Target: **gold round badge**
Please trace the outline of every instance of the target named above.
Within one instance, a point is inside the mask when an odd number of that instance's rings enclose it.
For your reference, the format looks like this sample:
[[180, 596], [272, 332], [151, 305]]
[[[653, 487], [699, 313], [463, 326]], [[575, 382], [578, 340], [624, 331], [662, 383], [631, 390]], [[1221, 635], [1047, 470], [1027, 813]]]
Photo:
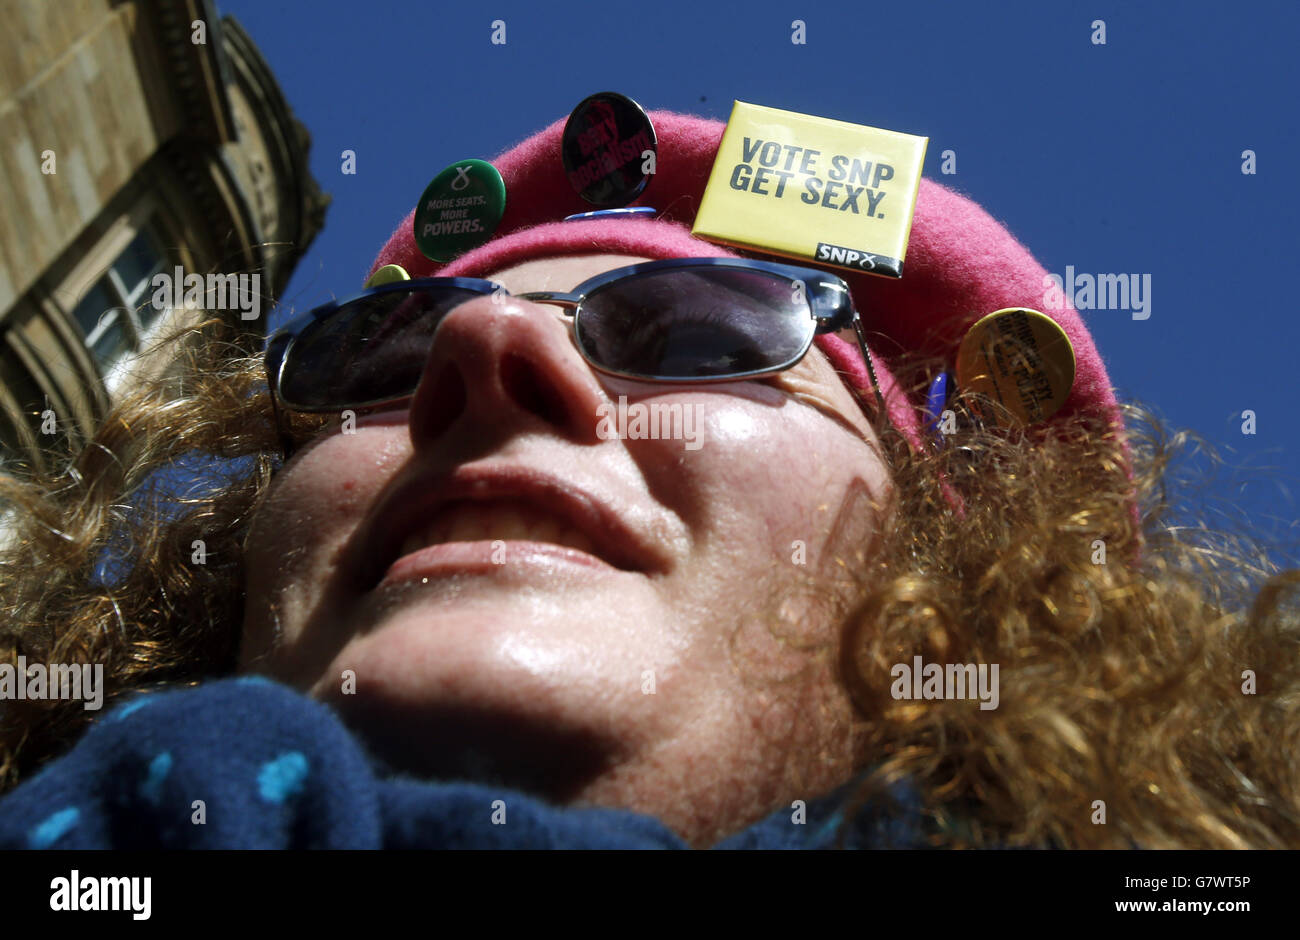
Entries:
[[1025, 308], [1006, 308], [986, 315], [973, 324], [963, 339], [957, 355], [956, 376], [959, 389], [978, 393], [1000, 403], [1006, 411], [986, 416], [991, 420], [1005, 421], [1009, 415], [1023, 424], [1038, 423], [1049, 419], [1064, 403], [1072, 387], [1075, 375], [1075, 358], [1072, 344], [1060, 325], [1041, 312]]

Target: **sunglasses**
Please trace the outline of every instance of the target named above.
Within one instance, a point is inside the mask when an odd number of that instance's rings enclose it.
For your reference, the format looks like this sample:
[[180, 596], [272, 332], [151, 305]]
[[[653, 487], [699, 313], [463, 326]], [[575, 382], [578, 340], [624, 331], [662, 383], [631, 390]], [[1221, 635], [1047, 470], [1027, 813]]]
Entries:
[[[573, 339], [579, 353], [591, 367], [606, 374], [644, 382], [684, 384], [744, 380], [774, 374], [793, 367], [805, 356], [815, 336], [852, 326], [870, 374], [878, 406], [884, 407], [861, 323], [844, 280], [817, 269], [746, 259], [707, 258], [654, 261], [611, 270], [584, 281], [569, 292], [532, 292], [515, 295], [520, 299], [560, 306], [573, 321]], [[459, 305], [483, 296], [508, 297], [504, 287], [491, 281], [469, 278], [429, 278], [388, 283], [316, 308], [276, 332], [268, 342], [265, 361], [277, 422], [281, 412], [319, 413], [353, 409], [373, 410], [398, 404], [414, 396], [442, 319]]]

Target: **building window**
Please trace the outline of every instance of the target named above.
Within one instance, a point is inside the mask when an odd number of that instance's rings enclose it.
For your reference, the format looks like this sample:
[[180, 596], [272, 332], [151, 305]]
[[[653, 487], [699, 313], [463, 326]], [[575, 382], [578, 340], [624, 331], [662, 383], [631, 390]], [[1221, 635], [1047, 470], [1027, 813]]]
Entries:
[[168, 259], [154, 226], [148, 225], [141, 230], [100, 279], [94, 283], [74, 309], [73, 316], [82, 329], [87, 345], [104, 375], [125, 354], [139, 350], [149, 330], [164, 311], [155, 308], [151, 303], [151, 279], [168, 265]]

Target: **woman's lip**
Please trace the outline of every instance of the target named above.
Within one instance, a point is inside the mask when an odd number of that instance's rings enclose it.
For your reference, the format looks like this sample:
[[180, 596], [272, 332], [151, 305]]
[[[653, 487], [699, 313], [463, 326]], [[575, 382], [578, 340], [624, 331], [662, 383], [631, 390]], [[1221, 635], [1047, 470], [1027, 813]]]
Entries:
[[380, 582], [380, 586], [393, 583], [454, 573], [485, 573], [520, 564], [568, 564], [613, 571], [619, 571], [598, 557], [568, 546], [542, 542], [493, 540], [487, 541], [441, 543], [426, 547], [399, 558], [389, 567]]
[[380, 584], [385, 569], [394, 565], [404, 539], [432, 521], [449, 504], [456, 502], [481, 502], [516, 501], [526, 503], [586, 535], [593, 544], [592, 553], [617, 570], [662, 574], [671, 568], [675, 554], [665, 540], [682, 539], [659, 510], [649, 514], [630, 512], [623, 501], [599, 496], [571, 480], [552, 476], [522, 465], [464, 465], [444, 473], [414, 467], [406, 480], [392, 487], [355, 534], [352, 550], [356, 561], [347, 566], [359, 589], [366, 592]]

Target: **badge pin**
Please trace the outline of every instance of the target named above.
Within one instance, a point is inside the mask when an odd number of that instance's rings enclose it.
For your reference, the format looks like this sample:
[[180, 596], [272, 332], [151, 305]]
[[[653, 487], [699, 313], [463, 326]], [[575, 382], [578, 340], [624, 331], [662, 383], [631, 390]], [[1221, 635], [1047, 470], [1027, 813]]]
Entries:
[[410, 276], [404, 268], [396, 264], [387, 264], [376, 270], [367, 280], [362, 289], [367, 289], [398, 281], [411, 280]]
[[951, 375], [947, 372], [941, 372], [932, 380], [927, 393], [926, 411], [928, 422], [938, 444], [943, 444], [943, 432], [940, 424], [947, 402], [951, 385]]
[[445, 263], [491, 239], [504, 215], [507, 192], [501, 176], [493, 165], [483, 160], [471, 159], [452, 164], [439, 173], [427, 186], [416, 208], [413, 224], [415, 241], [421, 252], [430, 260]]
[[957, 383], [963, 391], [973, 391], [997, 402], [1001, 407], [982, 417], [991, 422], [1006, 425], [1012, 423], [1030, 424], [1049, 420], [1066, 401], [1074, 382], [1076, 365], [1072, 344], [1060, 325], [1043, 313], [1025, 308], [1006, 308], [986, 315], [971, 326], [959, 347], [956, 366]]
[[638, 103], [612, 91], [592, 95], [580, 102], [570, 115], [564, 129], [561, 146], [562, 162], [571, 186], [585, 201], [603, 208], [623, 206], [637, 198], [645, 189], [653, 172], [657, 148], [657, 140], [651, 120]]
[[691, 231], [696, 237], [730, 246], [889, 278], [901, 278], [929, 138], [736, 101], [722, 136]]
[[658, 210], [651, 207], [629, 207], [612, 209], [598, 210], [570, 215], [565, 217], [563, 221], [573, 221], [594, 219], [608, 217], [651, 217], [657, 214]]

